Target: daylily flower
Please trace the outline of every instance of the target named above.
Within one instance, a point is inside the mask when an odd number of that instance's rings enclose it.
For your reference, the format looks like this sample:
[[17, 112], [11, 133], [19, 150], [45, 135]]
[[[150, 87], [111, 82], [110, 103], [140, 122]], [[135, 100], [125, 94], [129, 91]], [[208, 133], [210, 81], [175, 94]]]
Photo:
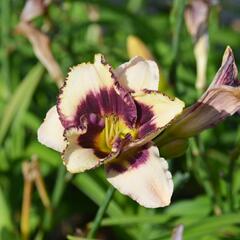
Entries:
[[137, 57], [113, 70], [105, 61], [102, 55], [96, 55], [94, 64], [89, 63], [76, 66], [70, 72], [58, 97], [57, 105], [50, 109], [38, 132], [38, 138], [40, 142], [62, 153], [63, 158], [68, 171], [75, 173], [84, 171], [104, 164], [108, 181], [122, 193], [129, 196], [145, 207], [162, 207], [169, 204], [173, 190], [172, 176], [168, 169], [168, 164], [159, 154], [158, 148], [153, 144], [152, 138], [165, 156], [176, 156], [185, 151], [187, 147], [187, 139], [222, 121], [228, 116], [240, 111], [240, 82], [237, 78], [238, 74], [232, 51], [228, 46], [224, 54], [222, 64], [211, 85], [203, 95], [198, 102], [182, 111], [184, 103], [177, 98], [172, 99], [157, 91], [159, 75], [157, 65], [152, 61]]
[[169, 205], [173, 190], [173, 183], [171, 174], [168, 170], [168, 164], [159, 154], [158, 149], [151, 140], [160, 134], [165, 128], [169, 126], [175, 117], [181, 113], [184, 106], [183, 102], [176, 98], [171, 98], [157, 91], [159, 79], [158, 67], [154, 61], [144, 59], [140, 57], [135, 57], [115, 70], [107, 63], [102, 55], [97, 54], [94, 63], [84, 63], [72, 68], [58, 97], [57, 104], [50, 109], [38, 131], [38, 138], [40, 142], [62, 153], [63, 160], [68, 171], [76, 173], [97, 167], [104, 163], [108, 181], [122, 193], [129, 196], [143, 206], [153, 208]]
[[184, 140], [198, 134], [204, 130], [213, 127], [222, 121], [227, 117], [232, 115], [237, 112], [240, 113], [240, 82], [238, 79], [238, 71], [235, 62], [233, 53], [230, 47], [227, 47], [224, 54], [221, 67], [216, 74], [213, 81], [209, 87], [196, 103], [184, 110], [173, 122], [155, 141], [160, 148], [168, 148], [168, 145], [173, 146], [174, 142], [179, 143], [184, 142]]

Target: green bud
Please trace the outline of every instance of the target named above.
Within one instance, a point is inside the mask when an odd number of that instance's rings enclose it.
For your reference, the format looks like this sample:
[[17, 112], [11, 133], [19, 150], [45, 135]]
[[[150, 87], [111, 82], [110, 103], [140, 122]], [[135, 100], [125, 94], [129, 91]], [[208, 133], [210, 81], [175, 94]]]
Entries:
[[166, 159], [179, 157], [179, 156], [183, 155], [186, 151], [188, 147], [188, 139], [178, 139], [159, 147], [160, 155], [162, 157], [166, 158]]

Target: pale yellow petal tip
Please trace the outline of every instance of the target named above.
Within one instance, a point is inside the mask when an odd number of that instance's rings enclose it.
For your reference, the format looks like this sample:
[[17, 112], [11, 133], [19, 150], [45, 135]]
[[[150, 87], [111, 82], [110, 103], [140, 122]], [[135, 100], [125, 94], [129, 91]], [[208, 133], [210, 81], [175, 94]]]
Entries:
[[174, 97], [174, 101], [176, 112], [175, 116], [176, 116], [182, 113], [182, 112], [185, 107], [185, 102], [184, 102], [178, 98], [176, 97]]
[[175, 96], [174, 100], [178, 105], [179, 103], [179, 106], [180, 108], [184, 108], [185, 106], [185, 102], [176, 97]]
[[100, 63], [100, 64], [104, 62], [105, 62], [105, 58], [103, 54], [99, 53], [97, 53], [96, 55], [95, 53], [94, 59], [94, 63]]
[[227, 46], [224, 52], [222, 59], [222, 66], [226, 61], [227, 59], [230, 55], [233, 56], [233, 52], [230, 46]]
[[144, 202], [140, 201], [137, 199], [135, 199], [138, 204], [146, 208], [161, 208], [169, 206], [171, 202], [171, 195], [167, 196], [165, 196], [165, 198], [160, 200], [157, 202]]
[[227, 46], [225, 50], [225, 52], [233, 53], [231, 52], [233, 52], [231, 47], [228, 45]]

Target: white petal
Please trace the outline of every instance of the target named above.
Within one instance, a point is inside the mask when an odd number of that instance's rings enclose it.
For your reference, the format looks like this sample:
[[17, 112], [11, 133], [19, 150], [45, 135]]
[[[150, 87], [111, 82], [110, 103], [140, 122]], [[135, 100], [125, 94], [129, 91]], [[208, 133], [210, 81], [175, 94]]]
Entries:
[[43, 123], [41, 125], [38, 130], [38, 141], [43, 144], [57, 151], [61, 152], [65, 149], [66, 145], [66, 143], [63, 136], [64, 129], [59, 119], [59, 117], [57, 111], [56, 106], [53, 106], [47, 113]]
[[88, 63], [83, 63], [76, 66], [72, 68], [62, 89], [62, 93], [60, 93], [59, 98], [59, 102], [58, 107], [62, 115], [61, 117], [62, 119], [64, 115], [64, 121], [72, 121], [75, 116], [78, 107], [88, 94], [92, 92], [97, 94], [101, 88], [110, 88], [113, 84], [113, 80], [111, 76], [111, 72], [109, 71], [109, 67], [103, 64], [102, 63], [102, 56], [98, 54], [95, 56], [95, 60], [94, 64]]
[[145, 60], [141, 57], [135, 57], [130, 60], [130, 61], [119, 66], [115, 71], [115, 73], [121, 85], [128, 89], [132, 90], [137, 91], [144, 89], [153, 90], [158, 90], [159, 78], [159, 72], [157, 64], [154, 61], [150, 60]]
[[183, 102], [177, 98], [172, 99], [169, 97], [159, 92], [155, 91], [151, 91], [145, 90], [146, 91], [141, 91], [137, 93], [133, 93], [132, 95], [135, 100], [137, 106], [138, 112], [138, 118], [137, 122], [138, 126], [138, 139], [127, 146], [126, 149], [135, 146], [139, 146], [144, 144], [150, 141], [162, 132], [175, 117], [179, 115], [182, 111], [184, 107], [184, 102]]
[[112, 72], [111, 66], [105, 62], [105, 60], [103, 56], [99, 54], [95, 55], [95, 60], [93, 64], [89, 63], [83, 63], [72, 68], [67, 78], [59, 96], [57, 106], [61, 121], [65, 128], [79, 125], [79, 120], [83, 115], [87, 115], [93, 113], [102, 116], [108, 114], [124, 115], [124, 120], [130, 125], [134, 124], [136, 117], [136, 110], [134, 102], [129, 92], [120, 86]]
[[[162, 158], [160, 158], [158, 149], [154, 146], [148, 147], [145, 146], [138, 149], [134, 152], [124, 153], [119, 156], [115, 162], [107, 164], [107, 180], [122, 193], [127, 195], [138, 202], [141, 205], [145, 207], [152, 208], [163, 207], [169, 205], [173, 191], [173, 183], [171, 174], [168, 170], [168, 166], [166, 161]], [[116, 161], [120, 164], [122, 164], [122, 170], [120, 166], [116, 167]]]
[[89, 148], [81, 148], [79, 145], [75, 144], [70, 144], [65, 150], [63, 154], [63, 156], [64, 162], [68, 171], [72, 173], [76, 173], [83, 172], [86, 170], [88, 170], [97, 166], [100, 164], [100, 159], [94, 154], [94, 150]]
[[[150, 120], [156, 124], [157, 128], [160, 128], [164, 126], [170, 122], [174, 117], [181, 113], [185, 105], [184, 102], [177, 98], [171, 98], [159, 92], [153, 91], [144, 91], [133, 94], [133, 96], [136, 102], [143, 106], [148, 106], [149, 110], [153, 112], [153, 118]], [[141, 114], [144, 115], [144, 113]]]

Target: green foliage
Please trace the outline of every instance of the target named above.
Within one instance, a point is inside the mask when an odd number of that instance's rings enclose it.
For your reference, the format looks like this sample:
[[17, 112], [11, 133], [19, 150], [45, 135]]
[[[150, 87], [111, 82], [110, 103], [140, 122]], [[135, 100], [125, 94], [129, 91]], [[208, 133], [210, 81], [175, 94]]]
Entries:
[[[37, 138], [37, 130], [48, 109], [55, 104], [58, 89], [47, 72], [37, 59], [29, 42], [22, 36], [17, 35], [14, 30], [19, 20], [25, 1], [2, 0], [1, 5], [1, 41], [0, 50], [1, 64], [0, 87], [0, 240], [21, 239], [20, 228], [20, 220], [23, 191], [23, 176], [21, 171], [22, 163], [34, 155], [38, 157], [41, 170], [51, 202], [51, 210], [45, 209], [41, 202], [36, 188], [33, 189], [32, 202], [30, 214], [30, 231], [31, 239], [62, 239], [77, 240], [84, 239], [93, 225], [95, 215], [104, 202], [108, 186], [102, 168], [74, 176], [65, 171], [60, 154], [38, 143]], [[174, 160], [169, 159], [169, 164], [175, 180], [175, 190], [171, 205], [163, 209], [146, 209], [138, 205], [130, 199], [116, 192], [99, 222], [97, 239], [114, 239], [161, 240], [170, 239], [173, 229], [179, 224], [184, 224], [184, 240], [213, 240], [240, 239], [240, 160], [239, 143], [240, 130], [238, 116], [234, 116], [215, 128], [207, 131], [196, 138], [190, 140], [189, 148], [186, 154]], [[195, 88], [195, 62], [193, 52], [193, 44], [182, 19], [182, 12], [171, 12], [173, 6], [161, 1], [134, 0], [128, 1], [65, 0], [52, 3], [49, 7], [46, 15], [37, 17], [32, 24], [39, 27], [44, 25], [43, 32], [50, 26], [49, 34], [51, 41], [51, 49], [65, 75], [70, 67], [84, 61], [92, 61], [94, 53], [101, 52], [115, 67], [128, 59], [126, 47], [126, 40], [129, 35], [135, 35], [142, 39], [151, 50], [157, 62], [168, 76], [174, 75], [174, 92], [189, 105], [196, 101], [199, 95]], [[209, 21], [209, 29], [210, 47], [207, 74], [207, 80], [209, 84], [220, 65], [222, 55], [226, 45], [230, 45], [234, 51], [238, 68], [240, 63], [239, 44], [239, 32], [226, 20], [219, 21], [220, 16], [219, 8], [213, 6]], [[93, 21], [89, 17], [89, 8], [91, 4], [98, 8], [99, 18]], [[233, 10], [238, 8], [237, 14], [239, 18], [239, 6], [229, 7], [225, 2], [225, 7], [234, 18]], [[175, 6], [185, 1], [175, 0]]]
[[43, 73], [43, 68], [41, 65], [37, 65], [31, 70], [30, 70], [28, 74], [18, 87], [15, 92], [11, 97], [9, 102], [7, 103], [1, 119], [0, 130], [0, 142], [1, 144], [9, 128], [9, 126], [17, 127], [21, 122], [21, 118], [25, 113], [27, 109], [30, 104], [32, 97], [37, 85], [39, 82]]

